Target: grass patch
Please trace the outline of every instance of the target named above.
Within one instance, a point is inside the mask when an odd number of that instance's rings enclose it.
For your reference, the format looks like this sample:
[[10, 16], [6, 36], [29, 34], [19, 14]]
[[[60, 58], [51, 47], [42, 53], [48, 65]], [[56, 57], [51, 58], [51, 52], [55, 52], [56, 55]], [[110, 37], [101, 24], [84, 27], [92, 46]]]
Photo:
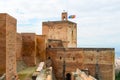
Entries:
[[25, 80], [27, 78], [31, 78], [33, 73], [36, 69], [36, 67], [29, 67], [19, 72], [18, 73], [19, 79], [21, 80]]
[[26, 78], [27, 74], [18, 74], [20, 80], [24, 80]]

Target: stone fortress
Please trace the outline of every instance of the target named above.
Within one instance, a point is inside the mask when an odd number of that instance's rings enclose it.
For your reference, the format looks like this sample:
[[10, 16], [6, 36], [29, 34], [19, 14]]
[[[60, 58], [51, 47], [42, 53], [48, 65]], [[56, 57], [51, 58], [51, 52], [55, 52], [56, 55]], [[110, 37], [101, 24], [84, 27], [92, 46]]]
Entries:
[[[53, 71], [57, 80], [64, 80], [65, 77], [67, 80], [70, 80], [71, 72], [75, 72], [77, 68], [83, 71], [87, 71], [87, 73], [93, 76], [98, 80], [115, 80], [114, 61], [114, 57], [115, 53], [114, 48], [77, 48], [77, 24], [68, 20], [68, 16], [66, 11], [61, 14], [61, 21], [53, 21], [43, 22], [42, 25], [42, 35], [37, 35], [34, 33], [17, 33], [16, 30], [17, 20], [11, 16], [5, 13], [0, 13], [0, 75], [1, 77], [4, 73], [6, 76], [6, 80], [13, 80], [13, 77], [15, 77], [17, 73], [18, 69], [18, 64], [22, 65], [21, 62], [28, 66], [28, 67], [33, 66], [35, 66], [41, 62], [45, 62], [47, 63], [46, 65], [47, 67], [51, 66], [53, 67]], [[49, 61], [50, 59], [51, 63], [50, 64], [45, 61]]]

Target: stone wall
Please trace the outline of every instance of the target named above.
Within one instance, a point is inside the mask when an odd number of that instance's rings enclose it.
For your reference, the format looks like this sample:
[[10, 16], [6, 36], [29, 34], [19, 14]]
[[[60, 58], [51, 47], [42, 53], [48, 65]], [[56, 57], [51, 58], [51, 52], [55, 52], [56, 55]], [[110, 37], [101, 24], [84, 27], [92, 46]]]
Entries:
[[6, 71], [6, 14], [0, 14], [0, 76], [2, 76]]
[[68, 21], [51, 21], [47, 22], [43, 22], [42, 25], [42, 34], [45, 35], [46, 35], [47, 39], [62, 40], [64, 47], [77, 47], [77, 27], [76, 23], [75, 23]]
[[77, 25], [78, 24], [69, 22], [67, 26], [68, 26], [67, 29], [67, 39], [69, 42], [68, 46], [71, 47], [77, 47]]
[[23, 46], [22, 41], [22, 37], [21, 33], [17, 33], [17, 37], [16, 35], [17, 39], [16, 44], [16, 53], [17, 67], [17, 72], [21, 71], [22, 70], [27, 67], [23, 60], [23, 53], [22, 55], [23, 50], [22, 52], [23, 47], [21, 46]]
[[47, 46], [47, 47], [52, 48], [63, 48], [64, 47], [62, 42], [63, 41], [59, 40], [48, 39]]
[[102, 80], [114, 80], [114, 49], [112, 48], [65, 48], [67, 49], [63, 48], [48, 48], [47, 51], [47, 58], [50, 58], [52, 61], [54, 71], [56, 76], [58, 80], [62, 79], [63, 75], [62, 76], [63, 72], [63, 61], [65, 60], [66, 75], [68, 73], [74, 72], [76, 68], [78, 68], [82, 70], [88, 69], [90, 74], [90, 75], [95, 76], [96, 70], [96, 64], [98, 64], [98, 68], [99, 67], [97, 72], [98, 72], [100, 77], [101, 77]]
[[45, 61], [46, 59], [46, 46], [47, 42], [46, 37], [45, 35], [36, 35], [37, 39], [36, 42], [37, 40], [37, 53], [36, 58], [37, 56], [37, 62], [39, 63], [41, 61]]
[[19, 33], [17, 33], [17, 37], [16, 46], [17, 50], [16, 48], [16, 55], [17, 61], [20, 60], [22, 60], [22, 35]]
[[1, 46], [0, 51], [0, 55], [1, 53], [0, 58], [0, 66], [1, 64], [0, 70], [0, 74], [6, 73], [6, 80], [13, 80], [14, 76], [15, 78], [16, 72], [16, 21], [17, 23], [16, 19], [9, 15], [5, 13], [1, 13], [0, 16], [0, 44], [1, 42], [0, 48]]
[[35, 33], [23, 33], [21, 34], [22, 36], [22, 47], [23, 45], [22, 52], [23, 60], [28, 66], [32, 66], [36, 65], [36, 37]]

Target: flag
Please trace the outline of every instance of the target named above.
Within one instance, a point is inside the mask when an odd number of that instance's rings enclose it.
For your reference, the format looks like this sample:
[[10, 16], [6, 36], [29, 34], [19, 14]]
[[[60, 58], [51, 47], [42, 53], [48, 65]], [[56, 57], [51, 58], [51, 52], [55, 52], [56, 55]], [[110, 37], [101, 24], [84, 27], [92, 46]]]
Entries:
[[71, 15], [67, 18], [72, 19], [73, 19], [77, 16], [74, 15]]

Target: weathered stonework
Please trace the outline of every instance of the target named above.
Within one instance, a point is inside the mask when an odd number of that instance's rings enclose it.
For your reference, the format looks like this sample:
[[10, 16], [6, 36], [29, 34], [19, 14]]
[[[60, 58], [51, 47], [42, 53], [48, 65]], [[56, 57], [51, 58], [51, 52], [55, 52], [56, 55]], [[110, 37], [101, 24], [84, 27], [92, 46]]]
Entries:
[[35, 33], [24, 33], [20, 34], [22, 35], [22, 41], [23, 45], [21, 46], [23, 46], [22, 51], [22, 56], [24, 61], [28, 66], [32, 66], [36, 65], [36, 37]]
[[1, 42], [0, 49], [0, 75], [3, 75], [1, 74], [6, 73], [6, 80], [13, 80], [14, 76], [15, 78], [16, 72], [16, 21], [17, 23], [16, 19], [9, 15], [5, 13], [1, 13], [0, 16], [0, 44]]
[[61, 15], [62, 21], [55, 21], [43, 22], [42, 27], [43, 27], [42, 34], [44, 35], [37, 35], [34, 33], [25, 33], [19, 34], [19, 32], [16, 36], [16, 19], [15, 19], [7, 14], [0, 14], [0, 76], [6, 73], [6, 80], [13, 80], [16, 74], [16, 60], [19, 61], [23, 61], [29, 66], [33, 66], [40, 62], [40, 61], [44, 61], [47, 63], [46, 66], [52, 66], [53, 68], [53, 72], [54, 72], [57, 79], [58, 80], [62, 80], [63, 78], [63, 66], [65, 66], [65, 75], [70, 74], [75, 71], [78, 67], [80, 70], [84, 70], [88, 69], [88, 73], [93, 76], [96, 76], [96, 72], [102, 80], [115, 80], [114, 64], [114, 54], [115, 56], [114, 48], [77, 48], [77, 24], [67, 20], [67, 13], [65, 13]]
[[47, 47], [52, 48], [63, 48], [64, 47], [62, 42], [63, 41], [59, 40], [48, 39], [47, 46]]
[[[0, 76], [4, 74], [6, 71], [6, 14], [0, 14], [0, 66], [1, 64], [0, 69]], [[4, 60], [3, 61], [3, 59], [4, 59]]]
[[69, 21], [50, 21], [46, 22], [43, 22], [42, 25], [42, 34], [45, 35], [46, 35], [47, 39], [62, 40], [64, 47], [77, 47], [77, 24]]
[[99, 66], [99, 75], [100, 75], [102, 80], [114, 80], [114, 75], [113, 77], [114, 73], [114, 49], [112, 48], [65, 48], [67, 49], [63, 48], [48, 48], [47, 51], [47, 58], [49, 58], [49, 56], [52, 61], [53, 68], [56, 76], [58, 80], [62, 80], [63, 70], [63, 62], [65, 59], [65, 68], [66, 72], [65, 74], [73, 72], [78, 68], [82, 70], [88, 69], [90, 74], [90, 75], [95, 76], [96, 70], [96, 64], [100, 65]]
[[37, 49], [36, 47], [37, 51], [37, 54], [36, 55], [38, 64], [40, 61], [45, 61], [46, 59], [46, 50], [47, 40], [45, 35], [36, 35], [37, 39], [36, 37], [37, 41], [36, 39], [37, 43], [37, 47], [36, 45]]
[[[65, 12], [63, 12], [61, 17], [62, 21], [53, 21], [43, 22], [42, 25], [42, 34], [46, 35], [48, 40], [49, 39], [52, 41], [50, 42], [49, 40], [46, 55], [48, 60], [51, 59], [54, 72], [55, 72], [55, 76], [57, 77], [57, 80], [62, 80], [63, 78], [64, 69], [65, 71], [65, 75], [70, 74], [72, 73], [70, 72], [75, 72], [75, 71], [78, 67], [80, 70], [84, 70], [88, 69], [89, 72], [88, 73], [93, 76], [95, 77], [97, 76], [103, 80], [113, 80], [115, 79], [114, 68], [114, 48], [77, 48], [77, 27], [76, 25], [78, 24], [68, 21], [67, 17], [67, 13]], [[64, 47], [59, 47], [58, 42], [53, 41], [55, 40], [61, 40]], [[65, 69], [63, 67], [65, 64]], [[70, 47], [74, 47], [75, 48], [70, 48]]]
[[19, 33], [17, 33], [17, 34], [16, 38], [17, 36], [16, 46], [17, 50], [16, 48], [16, 55], [17, 61], [20, 60], [22, 60], [22, 35]]

